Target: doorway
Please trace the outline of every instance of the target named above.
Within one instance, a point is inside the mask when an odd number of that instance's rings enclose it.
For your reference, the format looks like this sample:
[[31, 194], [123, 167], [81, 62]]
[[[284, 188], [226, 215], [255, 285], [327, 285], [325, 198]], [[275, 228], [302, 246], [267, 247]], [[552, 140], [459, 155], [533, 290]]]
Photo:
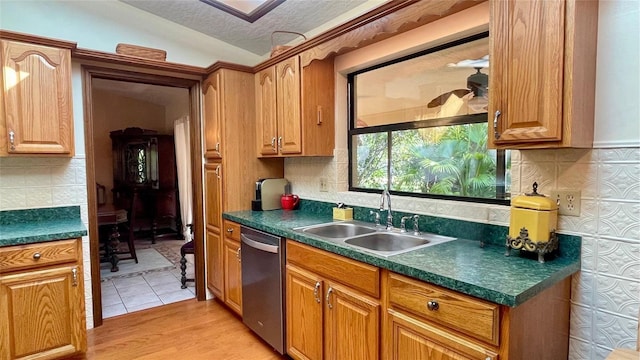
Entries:
[[[108, 263], [101, 262], [101, 249], [100, 232], [106, 230], [98, 222], [98, 209], [102, 209], [104, 203], [115, 204], [118, 197], [113, 179], [114, 159], [110, 133], [134, 128], [163, 137], [173, 137], [173, 120], [186, 116], [190, 119], [190, 154], [201, 154], [200, 139], [199, 102], [200, 80], [89, 66], [83, 66], [86, 159], [88, 188], [92, 190], [97, 183], [104, 189], [101, 197], [88, 191], [89, 226], [94, 326], [100, 326], [103, 318], [146, 308], [152, 305], [160, 305], [194, 296], [201, 300], [205, 299], [204, 282], [204, 257], [202, 235], [194, 231], [195, 254], [188, 272], [196, 274], [195, 288], [181, 289], [179, 269], [174, 265], [179, 259], [180, 238], [177, 227], [181, 227], [179, 216], [167, 225], [169, 238], [158, 239], [155, 228], [136, 228], [136, 234], [143, 234], [135, 242], [138, 265], [132, 259], [118, 262], [117, 271]], [[195, 155], [191, 160], [191, 170], [193, 182], [193, 229], [198, 230], [202, 221], [201, 204], [201, 158]], [[167, 159], [155, 159], [163, 166]], [[121, 301], [119, 305], [115, 304], [116, 296]], [[124, 243], [124, 250], [132, 245]], [[109, 300], [103, 306], [103, 299]], [[103, 240], [103, 248], [107, 245]]]

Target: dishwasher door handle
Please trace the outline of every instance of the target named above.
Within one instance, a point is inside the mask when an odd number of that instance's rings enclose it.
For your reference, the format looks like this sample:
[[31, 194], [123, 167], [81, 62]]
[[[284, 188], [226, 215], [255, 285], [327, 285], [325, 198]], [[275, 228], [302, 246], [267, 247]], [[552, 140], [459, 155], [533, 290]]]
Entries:
[[241, 236], [242, 242], [251, 247], [259, 250], [271, 253], [273, 253], [277, 254], [280, 247], [272, 245], [259, 242], [254, 240], [243, 234], [241, 234]]

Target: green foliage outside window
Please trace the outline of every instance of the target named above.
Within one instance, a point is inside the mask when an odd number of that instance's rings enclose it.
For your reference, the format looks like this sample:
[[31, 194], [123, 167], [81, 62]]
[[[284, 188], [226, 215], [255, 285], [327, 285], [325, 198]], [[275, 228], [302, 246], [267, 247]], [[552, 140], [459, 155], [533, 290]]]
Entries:
[[[468, 124], [365, 134], [355, 135], [356, 163], [353, 185], [358, 188], [381, 189], [387, 184], [387, 167], [390, 166], [391, 183], [390, 190], [402, 192], [430, 194], [492, 199], [497, 197], [496, 188], [497, 179], [496, 174], [496, 151], [487, 148], [487, 123]], [[387, 162], [388, 145], [387, 140], [391, 133], [391, 160]], [[511, 163], [507, 156], [507, 170]]]

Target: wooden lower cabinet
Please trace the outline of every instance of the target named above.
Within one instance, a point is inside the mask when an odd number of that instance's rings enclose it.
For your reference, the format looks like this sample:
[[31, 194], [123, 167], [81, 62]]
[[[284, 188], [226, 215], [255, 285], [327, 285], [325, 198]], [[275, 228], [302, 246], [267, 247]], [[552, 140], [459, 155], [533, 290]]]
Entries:
[[42, 245], [38, 244], [0, 248], [0, 359], [47, 359], [62, 358], [86, 351], [86, 330], [84, 296], [84, 285], [80, 239], [48, 242]]
[[[289, 255], [286, 274], [287, 353], [293, 358], [314, 360], [327, 359], [379, 359], [379, 342], [381, 307], [379, 300], [369, 296], [349, 286], [350, 281], [364, 282], [351, 274], [355, 261], [303, 245], [288, 242], [287, 249]], [[375, 272], [375, 293], [379, 285], [379, 278]], [[341, 269], [340, 274], [345, 276], [338, 279], [334, 270]], [[364, 263], [358, 265], [368, 267]]]
[[394, 360], [407, 359], [440, 360], [458, 359], [491, 360], [566, 359], [568, 355], [570, 276], [517, 307], [510, 307], [496, 304], [401, 275], [385, 271], [383, 275], [385, 279], [386, 309], [383, 331], [384, 347], [384, 359]]
[[321, 298], [324, 292], [323, 281], [319, 276], [302, 270], [291, 265], [286, 266], [286, 290], [287, 353], [295, 359], [301, 359], [318, 360], [323, 359], [323, 302]]
[[217, 233], [213, 231], [208, 226], [206, 236], [206, 247], [207, 259], [206, 263], [207, 283], [207, 288], [218, 298], [223, 299], [224, 291], [223, 262], [223, 248], [222, 237]]
[[224, 289], [224, 301], [231, 309], [239, 315], [242, 315], [242, 288], [241, 263], [240, 242], [230, 240], [227, 238], [224, 242]]
[[326, 359], [379, 359], [379, 342], [380, 304], [359, 294], [355, 291], [339, 284], [329, 283], [326, 293], [325, 306], [325, 349]]
[[516, 307], [504, 306], [379, 268], [297, 242], [287, 240], [286, 290], [287, 354], [295, 359], [320, 360], [324, 359], [443, 360], [491, 360], [566, 359], [568, 355], [570, 276]]
[[418, 320], [406, 314], [389, 310], [388, 315], [388, 329], [389, 333], [388, 344], [390, 343], [388, 359], [401, 360], [414, 360], [418, 359], [441, 360], [497, 360], [495, 352], [478, 344], [456, 336], [426, 322]]

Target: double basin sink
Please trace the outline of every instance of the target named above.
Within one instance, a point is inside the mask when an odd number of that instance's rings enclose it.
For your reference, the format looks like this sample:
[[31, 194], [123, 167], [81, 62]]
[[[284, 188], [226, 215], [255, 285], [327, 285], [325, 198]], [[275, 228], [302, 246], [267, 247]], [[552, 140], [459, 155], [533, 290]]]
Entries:
[[410, 232], [401, 232], [397, 230], [392, 231], [377, 227], [372, 224], [356, 221], [347, 221], [343, 222], [336, 222], [321, 224], [293, 229], [303, 233], [320, 237], [332, 241], [345, 243], [353, 246], [358, 247], [381, 256], [390, 256], [454, 240], [456, 238], [427, 233], [423, 233], [416, 235]]

